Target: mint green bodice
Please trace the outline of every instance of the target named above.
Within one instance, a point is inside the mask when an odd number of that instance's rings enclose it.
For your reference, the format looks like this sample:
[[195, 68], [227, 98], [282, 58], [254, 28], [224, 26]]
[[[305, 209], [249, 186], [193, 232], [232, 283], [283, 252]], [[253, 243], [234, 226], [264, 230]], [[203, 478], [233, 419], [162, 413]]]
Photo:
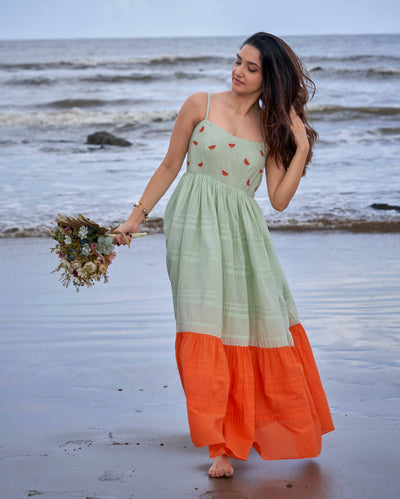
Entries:
[[207, 119], [197, 124], [193, 132], [188, 149], [187, 171], [206, 175], [223, 184], [241, 190], [253, 198], [261, 182], [265, 165], [266, 148], [263, 143], [249, 141], [235, 136], [222, 129]]

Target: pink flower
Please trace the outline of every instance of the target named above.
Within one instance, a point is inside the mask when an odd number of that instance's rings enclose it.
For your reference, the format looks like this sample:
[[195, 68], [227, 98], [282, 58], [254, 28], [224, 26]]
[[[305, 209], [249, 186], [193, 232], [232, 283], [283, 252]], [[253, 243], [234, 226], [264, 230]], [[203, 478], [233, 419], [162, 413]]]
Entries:
[[116, 253], [115, 251], [111, 253], [108, 255], [110, 261], [111, 261], [116, 257]]
[[71, 232], [71, 228], [69, 227], [65, 227], [63, 230], [63, 235], [65, 235], [70, 232]]
[[93, 243], [95, 242], [91, 243], [91, 250], [94, 251], [95, 251], [97, 247], [97, 243]]

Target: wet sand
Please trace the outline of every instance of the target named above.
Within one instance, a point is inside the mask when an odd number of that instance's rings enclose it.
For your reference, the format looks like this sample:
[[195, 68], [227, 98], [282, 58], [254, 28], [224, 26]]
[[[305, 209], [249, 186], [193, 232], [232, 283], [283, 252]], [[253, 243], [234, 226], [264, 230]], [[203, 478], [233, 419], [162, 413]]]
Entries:
[[324, 436], [322, 454], [316, 459], [266, 462], [252, 451], [247, 462], [234, 462], [235, 476], [231, 479], [210, 479], [207, 475], [209, 462], [207, 449], [194, 448], [189, 438], [184, 397], [174, 360], [174, 322], [171, 295], [165, 265], [164, 236], [157, 234], [135, 241], [133, 251], [122, 247], [110, 270], [110, 282], [76, 293], [73, 288], [65, 289], [50, 272], [56, 265], [56, 257], [49, 254], [50, 241], [43, 239], [0, 239], [1, 298], [0, 371], [0, 497], [6, 499], [29, 497], [142, 499], [195, 497], [221, 499], [303, 498], [386, 499], [397, 498], [400, 487], [397, 459], [400, 443], [399, 384], [400, 346], [399, 329], [400, 237], [392, 234], [310, 233], [275, 233], [271, 235], [297, 304], [302, 322], [309, 336], [332, 410], [336, 431]]

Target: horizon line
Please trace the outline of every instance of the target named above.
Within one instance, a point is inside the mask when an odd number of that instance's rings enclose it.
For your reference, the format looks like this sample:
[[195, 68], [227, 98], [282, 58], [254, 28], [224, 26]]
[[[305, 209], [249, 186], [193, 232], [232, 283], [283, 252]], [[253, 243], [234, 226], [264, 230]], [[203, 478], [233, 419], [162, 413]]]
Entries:
[[[60, 41], [83, 40], [116, 40], [139, 39], [172, 39], [209, 38], [236, 38], [249, 36], [248, 34], [226, 35], [170, 35], [158, 36], [154, 35], [140, 36], [89, 36], [54, 37], [46, 37], [0, 38], [0, 42], [23, 41]], [[357, 32], [349, 33], [324, 33], [294, 34], [282, 34], [276, 35], [282, 37], [318, 37], [341, 36], [393, 36], [400, 35], [400, 32]]]

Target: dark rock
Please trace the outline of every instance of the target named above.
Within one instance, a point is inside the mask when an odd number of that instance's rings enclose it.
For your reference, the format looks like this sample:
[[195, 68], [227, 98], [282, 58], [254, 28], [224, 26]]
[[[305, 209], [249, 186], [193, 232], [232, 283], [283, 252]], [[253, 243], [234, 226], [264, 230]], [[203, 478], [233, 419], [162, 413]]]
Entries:
[[394, 210], [400, 212], [400, 206], [395, 205], [391, 205], [384, 203], [373, 203], [375, 204], [371, 204], [370, 207], [379, 210]]
[[115, 145], [124, 147], [132, 145], [132, 143], [122, 138], [117, 137], [105, 131], [101, 131], [88, 135], [86, 143], [88, 144], [101, 145]]

